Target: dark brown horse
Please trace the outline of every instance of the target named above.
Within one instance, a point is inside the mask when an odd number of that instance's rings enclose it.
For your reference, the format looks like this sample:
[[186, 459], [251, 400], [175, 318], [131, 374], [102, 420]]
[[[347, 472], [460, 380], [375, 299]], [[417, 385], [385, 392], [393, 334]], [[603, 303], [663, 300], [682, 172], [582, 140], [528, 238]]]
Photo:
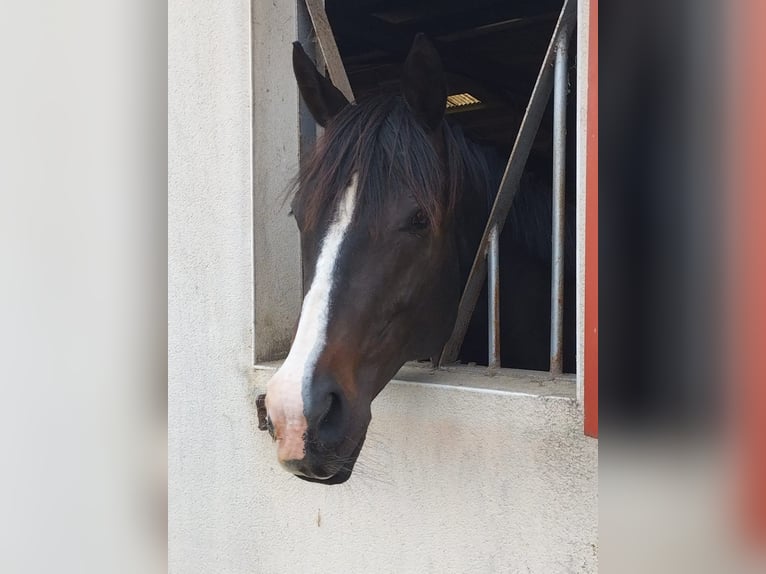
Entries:
[[[462, 131], [445, 120], [446, 87], [440, 58], [428, 40], [419, 34], [404, 65], [400, 94], [377, 96], [353, 105], [318, 71], [297, 42], [294, 46], [293, 65], [301, 95], [317, 122], [327, 128], [298, 177], [292, 210], [300, 231], [304, 280], [304, 298], [297, 331], [287, 359], [268, 383], [266, 401], [269, 431], [278, 443], [278, 459], [287, 470], [307, 480], [329, 484], [347, 481], [363, 444], [371, 417], [371, 402], [407, 360], [438, 357], [454, 325], [459, 298], [486, 221], [502, 167], [496, 157], [464, 138]], [[550, 230], [550, 204], [546, 193], [520, 192], [504, 234], [503, 249], [508, 284], [514, 286], [504, 296], [504, 311], [512, 317], [505, 322], [503, 364], [547, 370], [550, 269], [544, 258], [550, 257], [550, 238], [546, 239], [544, 218]], [[486, 359], [486, 344], [473, 344], [469, 335], [461, 357], [466, 360]], [[472, 328], [485, 342], [485, 311], [480, 310]], [[523, 218], [542, 221], [542, 229], [532, 233], [523, 229]], [[536, 184], [527, 177], [522, 186], [532, 189]]]

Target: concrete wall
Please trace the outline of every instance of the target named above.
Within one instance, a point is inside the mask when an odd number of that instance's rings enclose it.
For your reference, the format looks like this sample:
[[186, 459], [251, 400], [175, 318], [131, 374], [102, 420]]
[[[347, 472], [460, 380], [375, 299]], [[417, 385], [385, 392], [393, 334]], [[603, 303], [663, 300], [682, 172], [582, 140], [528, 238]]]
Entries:
[[[288, 9], [265, 33], [288, 40], [295, 29], [292, 2], [249, 2], [213, 3], [173, 0], [169, 4], [168, 311], [169, 571], [178, 573], [329, 572], [590, 572], [596, 569], [596, 442], [583, 436], [581, 413], [574, 398], [574, 385], [482, 379], [483, 384], [466, 375], [401, 375], [406, 381], [392, 383], [375, 402], [369, 439], [354, 477], [347, 484], [331, 488], [302, 482], [278, 468], [271, 439], [257, 430], [251, 400], [268, 375], [268, 369], [251, 373], [256, 318], [258, 292], [269, 269], [253, 268], [258, 255], [258, 230], [254, 236], [254, 205], [265, 180], [276, 188], [288, 171], [286, 159], [273, 172], [252, 155], [260, 149], [285, 149], [288, 156], [296, 157], [296, 138], [292, 132], [295, 99], [287, 93], [274, 98], [269, 141], [252, 140], [264, 108], [252, 107], [251, 62], [271, 61], [267, 54], [251, 55], [251, 17]], [[254, 83], [264, 86], [285, 70], [261, 69]], [[293, 244], [278, 241], [273, 256], [295, 257]], [[278, 232], [293, 224], [285, 216]], [[256, 40], [255, 47], [267, 51], [269, 46]], [[258, 18], [254, 31], [267, 24]]]
[[255, 293], [256, 359], [267, 360], [286, 356], [299, 310], [302, 297], [299, 236], [293, 220], [288, 217], [289, 203], [285, 201], [288, 184], [298, 168], [300, 155], [299, 120], [299, 97], [292, 71], [292, 42], [296, 40], [297, 25], [296, 2], [288, 0], [276, 2], [255, 0], [252, 5], [253, 70], [265, 71], [253, 77], [254, 225], [254, 246], [258, 279]]
[[[574, 400], [575, 382], [557, 383], [459, 373], [433, 374], [427, 369], [405, 368], [375, 401], [368, 438], [351, 480], [337, 487], [308, 484], [288, 475], [276, 464], [275, 447], [267, 433], [254, 431], [252, 446], [263, 453], [256, 473], [264, 491], [258, 496], [260, 519], [258, 539], [265, 544], [253, 572], [398, 572], [411, 573], [532, 572], [536, 573], [595, 572], [597, 564], [597, 442], [582, 434], [582, 415]], [[262, 389], [271, 372], [266, 369], [255, 374], [255, 387]]]
[[253, 279], [251, 143], [250, 5], [248, 1], [212, 2], [173, 0], [168, 4], [168, 511], [169, 572], [182, 573], [252, 572], [258, 551], [264, 551], [257, 535], [260, 509], [254, 497], [259, 491], [255, 473], [257, 459], [247, 431], [247, 375], [253, 359]]

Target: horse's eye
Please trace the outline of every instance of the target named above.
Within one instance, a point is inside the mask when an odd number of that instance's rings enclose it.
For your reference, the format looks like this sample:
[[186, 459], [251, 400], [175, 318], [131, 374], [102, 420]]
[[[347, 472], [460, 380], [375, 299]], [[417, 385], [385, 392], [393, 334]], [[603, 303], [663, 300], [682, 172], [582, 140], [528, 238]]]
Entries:
[[410, 228], [414, 230], [421, 230], [426, 229], [429, 225], [429, 221], [427, 216], [424, 211], [421, 209], [415, 212], [412, 216], [410, 220]]

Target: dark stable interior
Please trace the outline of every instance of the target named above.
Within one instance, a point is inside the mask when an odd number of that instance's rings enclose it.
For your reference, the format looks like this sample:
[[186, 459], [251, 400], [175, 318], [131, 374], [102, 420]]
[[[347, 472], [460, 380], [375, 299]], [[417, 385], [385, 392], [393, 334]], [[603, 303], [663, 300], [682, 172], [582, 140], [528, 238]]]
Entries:
[[[452, 0], [326, 0], [326, 10], [356, 99], [369, 94], [397, 91], [402, 65], [417, 33], [426, 33], [442, 57], [447, 80], [448, 94], [469, 94], [481, 102], [446, 109], [448, 118], [460, 124], [471, 139], [494, 148], [507, 160], [562, 5], [562, 0], [473, 0], [469, 2]], [[575, 114], [575, 43], [572, 39], [569, 51], [568, 72], [566, 191], [568, 209], [574, 222]], [[527, 169], [549, 178], [552, 171], [552, 106], [549, 102], [527, 164]], [[572, 320], [565, 322], [565, 349], [574, 345], [574, 326]], [[569, 273], [565, 279], [565, 298], [570, 306], [574, 304], [574, 286]], [[573, 231], [568, 220], [566, 251], [574, 252]], [[486, 354], [476, 353], [468, 360], [487, 365]], [[476, 312], [486, 314], [486, 297], [481, 297]], [[573, 359], [565, 359], [564, 372], [574, 372]]]

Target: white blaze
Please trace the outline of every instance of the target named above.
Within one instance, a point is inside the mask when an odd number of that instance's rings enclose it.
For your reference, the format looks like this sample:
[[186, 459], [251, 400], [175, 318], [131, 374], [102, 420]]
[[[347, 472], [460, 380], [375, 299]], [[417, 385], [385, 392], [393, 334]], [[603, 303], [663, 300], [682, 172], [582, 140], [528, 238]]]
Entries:
[[268, 384], [266, 398], [269, 415], [276, 427], [279, 440], [279, 457], [281, 461], [304, 458], [303, 438], [307, 425], [304, 415], [303, 386], [309, 384], [320, 354], [325, 345], [335, 271], [339, 252], [354, 214], [357, 191], [357, 179], [355, 174], [349, 185], [344, 191], [333, 219], [322, 242], [311, 285], [304, 299], [296, 336], [287, 358]]

